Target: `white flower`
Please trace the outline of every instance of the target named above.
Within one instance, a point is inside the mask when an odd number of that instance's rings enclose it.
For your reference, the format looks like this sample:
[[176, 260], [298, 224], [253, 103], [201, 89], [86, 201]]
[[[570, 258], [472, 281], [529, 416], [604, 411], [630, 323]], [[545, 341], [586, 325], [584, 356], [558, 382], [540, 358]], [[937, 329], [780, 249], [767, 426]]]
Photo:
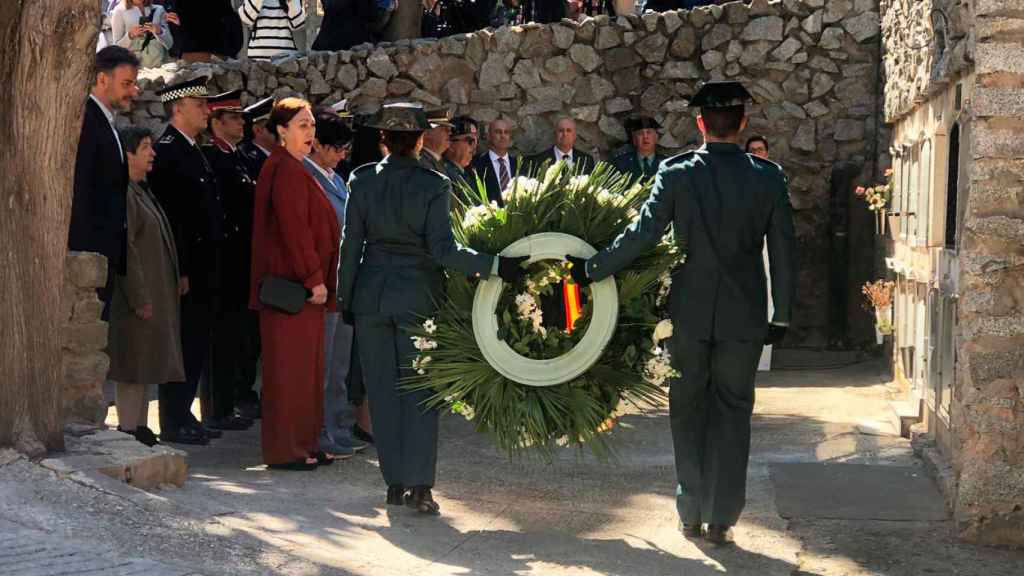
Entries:
[[491, 216], [498, 208], [497, 203], [492, 201], [489, 205], [477, 205], [472, 207], [467, 210], [463, 218], [462, 225], [464, 229], [471, 229], [477, 227]]
[[436, 324], [434, 318], [429, 318], [422, 325], [424, 330], [429, 334], [433, 334], [436, 330]]
[[645, 380], [655, 385], [662, 386], [667, 379], [677, 377], [680, 375], [671, 365], [671, 357], [668, 351], [655, 347], [652, 351], [652, 355], [645, 364], [643, 371], [643, 376]]
[[578, 175], [570, 178], [568, 185], [569, 190], [579, 190], [583, 188], [589, 180], [589, 176], [585, 175]]
[[423, 351], [436, 349], [438, 345], [437, 341], [430, 339], [422, 337], [416, 336], [411, 337], [414, 343], [414, 347], [418, 350]]
[[533, 332], [538, 333], [546, 338], [546, 329], [543, 325], [543, 315], [542, 311], [538, 305], [535, 297], [529, 293], [521, 293], [516, 296], [515, 301], [518, 317], [522, 320], [530, 321]]
[[672, 282], [672, 278], [670, 272], [666, 271], [659, 274], [659, 282], [660, 282], [658, 294], [656, 300], [656, 306], [662, 306], [670, 293]]
[[673, 332], [673, 325], [671, 319], [663, 319], [656, 326], [653, 333], [652, 339], [655, 344], [656, 345], [663, 340], [671, 337]]
[[419, 355], [415, 357], [412, 363], [412, 367], [419, 375], [424, 375], [426, 367], [432, 360], [432, 356], [425, 356]]
[[509, 181], [501, 195], [503, 201], [507, 203], [516, 197], [534, 195], [540, 188], [541, 184], [539, 180], [522, 176], [517, 176]]
[[604, 205], [616, 205], [620, 201], [622, 197], [616, 194], [614, 194], [605, 189], [601, 188], [598, 192], [596, 197], [599, 204]]

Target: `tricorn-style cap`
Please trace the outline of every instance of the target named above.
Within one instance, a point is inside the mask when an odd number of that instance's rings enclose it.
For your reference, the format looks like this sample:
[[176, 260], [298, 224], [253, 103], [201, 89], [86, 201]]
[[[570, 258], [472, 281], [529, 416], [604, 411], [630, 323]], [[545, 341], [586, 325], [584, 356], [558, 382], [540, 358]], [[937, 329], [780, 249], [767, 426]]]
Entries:
[[209, 110], [212, 112], [220, 111], [224, 112], [243, 113], [243, 109], [241, 105], [241, 98], [242, 90], [235, 90], [208, 97], [207, 99]]
[[169, 85], [155, 93], [160, 98], [161, 102], [165, 103], [188, 97], [205, 99], [210, 96], [208, 91], [207, 84], [210, 76], [202, 75], [189, 80]]
[[690, 100], [690, 107], [711, 108], [718, 108], [738, 106], [743, 106], [748, 102], [752, 102], [753, 98], [741, 83], [733, 81], [712, 81], [704, 84]]
[[644, 129], [652, 129], [656, 130], [661, 128], [661, 126], [653, 117], [642, 115], [635, 115], [626, 119], [625, 124], [626, 131], [629, 133]]
[[387, 104], [374, 114], [370, 115], [365, 123], [367, 127], [390, 131], [400, 131], [419, 132], [428, 130], [432, 127], [423, 108], [420, 104], [404, 102], [400, 103]]
[[339, 116], [346, 118], [351, 118], [352, 114], [348, 107], [349, 103], [347, 99], [343, 99], [338, 102], [328, 107]]
[[474, 126], [478, 126], [474, 120], [468, 116], [459, 116], [452, 120], [453, 127], [451, 131], [450, 137], [454, 139], [455, 138], [472, 134], [469, 127]]
[[245, 108], [243, 112], [248, 116], [250, 121], [254, 123], [265, 121], [269, 118], [273, 109], [274, 101], [274, 97], [267, 97]]

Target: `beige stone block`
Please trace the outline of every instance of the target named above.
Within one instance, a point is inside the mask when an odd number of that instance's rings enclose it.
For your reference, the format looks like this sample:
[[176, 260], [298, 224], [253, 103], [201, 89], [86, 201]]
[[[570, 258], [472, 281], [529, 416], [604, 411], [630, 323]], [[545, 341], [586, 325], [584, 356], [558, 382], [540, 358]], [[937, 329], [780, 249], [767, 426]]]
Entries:
[[975, 48], [975, 71], [979, 74], [985, 74], [997, 72], [1007, 72], [1017, 74], [1024, 74], [1024, 60], [1021, 56], [1020, 42], [988, 42], [978, 44]]
[[[1024, 76], [1019, 76], [1020, 85], [1014, 86], [996, 86], [992, 87], [976, 86], [972, 98], [972, 109], [976, 117], [986, 117], [1011, 116], [1024, 117]], [[1020, 56], [1024, 59], [1024, 50]]]
[[103, 308], [103, 304], [97, 297], [95, 292], [90, 291], [84, 298], [74, 303], [71, 316], [71, 322], [78, 324], [84, 324], [99, 321]]
[[65, 263], [65, 276], [70, 283], [80, 288], [98, 288], [106, 285], [107, 277], [107, 262], [105, 257], [96, 253], [72, 251], [68, 253]]
[[973, 150], [975, 158], [987, 157], [1008, 158], [1015, 158], [1024, 156], [1024, 138], [1019, 137], [1024, 130], [1024, 119], [1002, 118], [991, 118], [986, 120], [975, 122], [972, 128], [974, 143]]
[[97, 321], [80, 324], [65, 324], [61, 331], [63, 336], [63, 348], [78, 352], [88, 352], [105, 349], [107, 343], [108, 327], [106, 322]]

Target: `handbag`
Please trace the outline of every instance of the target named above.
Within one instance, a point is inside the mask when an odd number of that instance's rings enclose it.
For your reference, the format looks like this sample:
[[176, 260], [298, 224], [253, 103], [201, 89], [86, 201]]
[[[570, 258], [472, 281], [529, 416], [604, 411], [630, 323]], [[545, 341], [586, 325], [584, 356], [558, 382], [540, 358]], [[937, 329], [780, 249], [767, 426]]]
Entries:
[[261, 304], [282, 312], [292, 315], [300, 313], [311, 294], [301, 283], [284, 278], [275, 276], [266, 276], [259, 282], [258, 299]]

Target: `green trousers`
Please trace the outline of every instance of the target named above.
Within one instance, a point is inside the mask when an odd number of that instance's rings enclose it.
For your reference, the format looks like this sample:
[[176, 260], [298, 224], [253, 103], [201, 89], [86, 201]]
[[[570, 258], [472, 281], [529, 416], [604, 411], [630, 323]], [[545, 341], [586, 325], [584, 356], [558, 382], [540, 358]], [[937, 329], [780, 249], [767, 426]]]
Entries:
[[763, 344], [759, 342], [731, 341], [703, 341], [677, 336], [672, 339], [671, 351], [675, 365], [683, 376], [672, 382], [670, 390], [670, 418], [678, 483], [677, 492], [677, 509], [682, 521], [689, 524], [701, 523], [735, 525], [745, 504], [746, 474], [750, 445], [751, 418], [755, 399], [754, 384], [756, 370]]
[[413, 315], [356, 315], [355, 328], [359, 343], [359, 354], [370, 407], [375, 445], [383, 478], [388, 486], [433, 486], [436, 474], [437, 446], [439, 423], [439, 411], [432, 409], [427, 411], [422, 404], [430, 395], [428, 391], [408, 392], [399, 389], [401, 378], [412, 375], [412, 362], [417, 353], [410, 337], [403, 328], [417, 322]]

